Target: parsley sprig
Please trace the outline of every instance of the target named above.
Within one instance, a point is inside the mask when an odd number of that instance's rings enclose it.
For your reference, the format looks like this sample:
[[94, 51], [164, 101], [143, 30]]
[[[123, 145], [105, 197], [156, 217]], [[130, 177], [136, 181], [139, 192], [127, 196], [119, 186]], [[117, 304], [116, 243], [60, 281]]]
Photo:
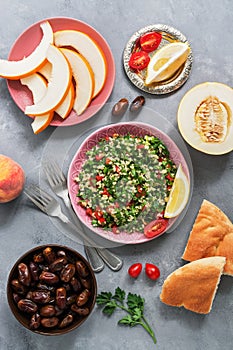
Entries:
[[104, 307], [102, 311], [105, 315], [111, 316], [117, 308], [126, 311], [127, 315], [118, 321], [118, 324], [133, 327], [137, 325], [141, 325], [149, 334], [152, 338], [155, 344], [156, 342], [156, 338], [154, 333], [144, 316], [144, 308], [145, 300], [139, 295], [128, 293], [126, 301], [126, 292], [118, 287], [116, 287], [114, 296], [111, 292], [102, 292], [97, 295], [96, 301], [98, 305], [103, 305]]

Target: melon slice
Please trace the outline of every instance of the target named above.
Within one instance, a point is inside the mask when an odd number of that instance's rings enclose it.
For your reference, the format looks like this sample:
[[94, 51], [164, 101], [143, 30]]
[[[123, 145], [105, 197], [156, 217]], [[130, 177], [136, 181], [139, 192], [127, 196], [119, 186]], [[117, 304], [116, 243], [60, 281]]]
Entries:
[[[31, 75], [20, 80], [22, 84], [27, 86], [31, 92], [32, 94], [34, 103], [36, 103], [41, 100], [46, 93], [47, 88], [47, 84], [45, 80], [39, 74], [35, 73]], [[45, 114], [40, 116], [36, 116], [34, 120], [31, 125], [34, 133], [37, 134], [44, 130], [50, 123], [53, 117], [54, 112], [49, 112]]]
[[68, 60], [70, 64], [73, 76], [75, 80], [76, 84], [76, 95], [73, 106], [74, 111], [79, 115], [83, 113], [90, 103], [93, 95], [94, 81], [93, 73], [89, 64], [81, 55], [74, 51], [65, 48], [61, 48], [61, 50]]
[[75, 90], [72, 80], [67, 94], [62, 103], [56, 108], [55, 112], [63, 119], [67, 118], [71, 111], [73, 107], [75, 96]]
[[[68, 92], [63, 101], [56, 109], [55, 112], [63, 119], [65, 119], [70, 113], [72, 109], [74, 101], [75, 95], [74, 84], [73, 86], [72, 80], [68, 91]], [[52, 75], [52, 64], [49, 62], [48, 62], [42, 66], [38, 73], [42, 74], [44, 78], [48, 81], [49, 81]]]
[[104, 55], [102, 51], [94, 41], [86, 34], [79, 31], [71, 30], [61, 30], [63, 31], [58, 31], [54, 33], [54, 39], [55, 45], [59, 47], [70, 46], [79, 52], [89, 63], [94, 73], [95, 81], [95, 86], [93, 96], [93, 98], [97, 96], [103, 88], [106, 78], [107, 72], [107, 68], [105, 59]]
[[187, 142], [194, 148], [207, 154], [220, 155], [233, 151], [233, 122], [232, 118], [233, 106], [233, 90], [231, 87], [221, 83], [215, 82], [206, 82], [201, 84], [196, 85], [185, 94], [181, 101], [178, 109], [177, 118], [179, 130], [186, 142]]
[[32, 115], [42, 115], [50, 111], [54, 111], [63, 101], [67, 93], [70, 86], [72, 77], [70, 67], [68, 61], [59, 49], [51, 44], [47, 52], [47, 59], [52, 65], [52, 74], [49, 80], [47, 88], [46, 93], [40, 101], [30, 106], [26, 106], [25, 110], [25, 114]]
[[47, 128], [52, 120], [54, 115], [54, 112], [48, 112], [48, 113], [44, 115], [38, 116], [35, 117], [33, 122], [32, 122], [31, 126], [33, 130], [34, 134], [38, 134]]
[[27, 76], [36, 71], [40, 66], [44, 64], [46, 57], [47, 51], [49, 47], [53, 42], [53, 32], [51, 27], [48, 21], [41, 23], [40, 27], [41, 27], [43, 34], [42, 40], [36, 48], [30, 55], [23, 59], [18, 61], [0, 60], [0, 76], [7, 79], [16, 80], [22, 77]]

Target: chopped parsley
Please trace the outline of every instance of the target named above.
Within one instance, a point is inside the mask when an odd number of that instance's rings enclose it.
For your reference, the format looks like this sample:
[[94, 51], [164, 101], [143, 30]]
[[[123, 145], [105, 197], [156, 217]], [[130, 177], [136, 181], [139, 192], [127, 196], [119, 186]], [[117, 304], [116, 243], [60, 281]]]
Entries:
[[168, 149], [161, 140], [154, 136], [146, 135], [143, 137], [136, 137], [130, 134], [124, 135], [115, 134], [100, 140], [100, 142], [86, 153], [87, 158], [83, 165], [81, 170], [76, 179], [78, 186], [78, 191], [77, 195], [79, 204], [86, 209], [86, 213], [92, 218], [92, 225], [101, 227], [116, 233], [122, 231], [130, 233], [135, 232], [143, 232], [144, 226], [158, 217], [163, 217], [163, 213], [176, 172], [177, 168], [170, 158]]

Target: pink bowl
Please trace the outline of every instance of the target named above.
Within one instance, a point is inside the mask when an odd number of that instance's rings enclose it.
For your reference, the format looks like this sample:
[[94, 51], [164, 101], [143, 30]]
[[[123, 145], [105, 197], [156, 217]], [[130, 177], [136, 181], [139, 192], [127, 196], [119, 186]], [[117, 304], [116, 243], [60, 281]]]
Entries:
[[[78, 186], [75, 179], [81, 170], [83, 164], [86, 160], [86, 152], [98, 144], [100, 139], [108, 136], [112, 136], [113, 133], [117, 133], [121, 135], [126, 135], [129, 133], [135, 136], [142, 137], [149, 134], [158, 137], [167, 147], [170, 153], [170, 157], [177, 166], [181, 164], [185, 174], [190, 182], [190, 174], [188, 166], [181, 152], [174, 142], [164, 133], [151, 125], [139, 122], [130, 122], [126, 123], [121, 123], [108, 125], [101, 128], [92, 133], [80, 146], [72, 161], [71, 162], [68, 173], [68, 188], [71, 202], [74, 210], [81, 222], [98, 235], [116, 243], [129, 244], [133, 244], [146, 242], [154, 238], [149, 239], [141, 232], [128, 233], [124, 232], [115, 235], [112, 231], [106, 231], [99, 227], [93, 227], [90, 218], [86, 213], [84, 208], [77, 204], [77, 198]], [[166, 231], [170, 230], [172, 226], [179, 217], [174, 217], [176, 218], [169, 219]]]
[[[17, 38], [10, 51], [8, 59], [11, 60], [20, 60], [25, 56], [27, 56], [32, 53], [39, 43], [42, 37], [42, 32], [40, 28], [40, 24], [45, 21], [49, 21], [54, 32], [60, 30], [76, 30], [84, 32], [94, 40], [101, 49], [105, 56], [107, 68], [107, 76], [104, 87], [101, 91], [92, 101], [89, 106], [82, 115], [79, 116], [72, 110], [69, 116], [64, 120], [57, 115], [54, 116], [54, 118], [50, 124], [52, 126], [68, 126], [78, 124], [94, 116], [104, 105], [111, 93], [114, 85], [115, 77], [115, 65], [113, 56], [110, 48], [108, 44], [101, 34], [96, 31], [93, 27], [81, 21], [71, 18], [60, 17], [56, 18], [49, 18], [39, 21], [28, 28]], [[31, 93], [27, 87], [22, 85], [19, 80], [8, 80], [7, 83], [10, 94], [17, 106], [24, 112], [26, 106], [32, 104], [32, 97]]]

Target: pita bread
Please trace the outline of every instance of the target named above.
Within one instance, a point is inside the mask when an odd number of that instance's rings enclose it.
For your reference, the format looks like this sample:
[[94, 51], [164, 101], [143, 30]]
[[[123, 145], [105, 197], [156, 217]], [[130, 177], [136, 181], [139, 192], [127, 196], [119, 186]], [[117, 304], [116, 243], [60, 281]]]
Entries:
[[224, 268], [224, 274], [231, 275], [233, 276], [233, 224], [229, 219], [217, 206], [206, 200], [204, 200], [195, 221], [191, 232], [184, 252], [182, 258], [187, 261], [192, 261], [206, 257], [217, 256], [226, 256], [226, 264]]
[[207, 314], [211, 311], [212, 305], [226, 260], [226, 257], [211, 257], [209, 258], [204, 258], [187, 264], [176, 270], [171, 274], [167, 278], [164, 282], [160, 296], [161, 301], [167, 305], [179, 307], [183, 306], [187, 309], [197, 313]]

